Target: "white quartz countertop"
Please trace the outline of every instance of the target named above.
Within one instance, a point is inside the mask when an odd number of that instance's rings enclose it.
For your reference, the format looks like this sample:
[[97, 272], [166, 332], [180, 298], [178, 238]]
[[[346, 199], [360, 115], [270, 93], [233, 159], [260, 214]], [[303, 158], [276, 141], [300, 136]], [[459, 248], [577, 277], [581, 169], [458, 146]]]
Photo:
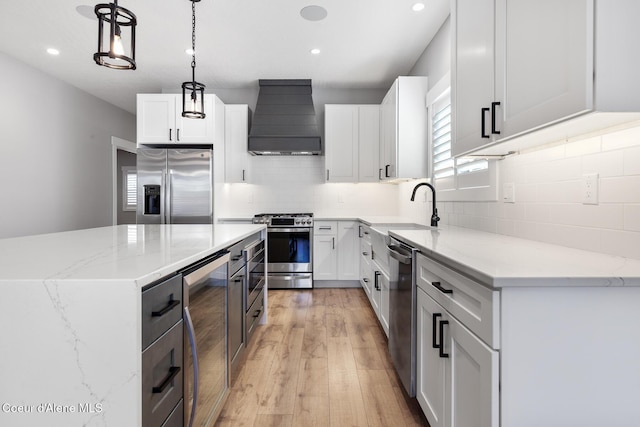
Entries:
[[193, 263], [265, 228], [265, 225], [242, 224], [186, 225], [123, 225], [6, 239], [0, 239], [0, 284], [10, 282], [39, 280], [72, 281], [133, 281], [141, 287]]
[[640, 260], [608, 255], [507, 236], [457, 227], [441, 227], [435, 230], [390, 230], [390, 235], [419, 249], [422, 253], [491, 287], [524, 286], [640, 286]]

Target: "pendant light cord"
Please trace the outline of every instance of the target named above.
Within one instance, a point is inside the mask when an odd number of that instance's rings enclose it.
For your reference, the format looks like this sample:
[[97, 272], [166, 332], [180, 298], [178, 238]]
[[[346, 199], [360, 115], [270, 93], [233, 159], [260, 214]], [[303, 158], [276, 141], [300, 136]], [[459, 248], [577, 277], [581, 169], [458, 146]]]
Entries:
[[196, 25], [195, 4], [196, 2], [192, 0], [192, 60], [191, 64], [192, 70], [192, 79], [194, 89], [195, 87], [195, 77], [196, 57], [195, 49], [196, 37], [195, 31]]

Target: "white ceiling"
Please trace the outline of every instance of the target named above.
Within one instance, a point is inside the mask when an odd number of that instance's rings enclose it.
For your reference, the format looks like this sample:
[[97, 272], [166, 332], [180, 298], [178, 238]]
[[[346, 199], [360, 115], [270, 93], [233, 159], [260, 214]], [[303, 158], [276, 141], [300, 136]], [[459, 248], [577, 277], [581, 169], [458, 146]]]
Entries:
[[[341, 88], [388, 88], [395, 76], [407, 74], [449, 14], [449, 0], [423, 0], [427, 8], [420, 12], [412, 12], [412, 5], [418, 0], [202, 0], [196, 4], [196, 40], [197, 60], [196, 79], [207, 86], [206, 93], [215, 93], [216, 88], [230, 89], [256, 87], [258, 79], [311, 78], [314, 87]], [[119, 5], [132, 11], [137, 17], [137, 70], [115, 70], [97, 66], [91, 57], [97, 48], [97, 20], [81, 16], [75, 8], [79, 6], [96, 6], [86, 0], [40, 0], [18, 1], [1, 0], [0, 5], [0, 50], [130, 112], [135, 113], [135, 94], [168, 91], [180, 92], [180, 83], [190, 79], [190, 57], [184, 52], [191, 44], [191, 0], [119, 0]], [[300, 10], [307, 5], [320, 5], [329, 12], [323, 21], [307, 21], [300, 16]], [[46, 51], [50, 46], [60, 50], [60, 56], [49, 56]], [[320, 48], [321, 55], [310, 55], [311, 48]]]

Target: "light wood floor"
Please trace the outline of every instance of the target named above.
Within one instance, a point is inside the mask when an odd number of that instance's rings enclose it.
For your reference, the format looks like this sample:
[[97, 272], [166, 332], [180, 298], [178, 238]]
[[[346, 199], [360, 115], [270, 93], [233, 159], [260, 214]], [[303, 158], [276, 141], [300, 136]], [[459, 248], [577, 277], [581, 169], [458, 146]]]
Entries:
[[397, 378], [387, 351], [386, 339], [362, 289], [315, 289], [311, 290], [270, 290], [268, 297], [268, 323], [258, 327], [247, 350], [246, 359], [231, 390], [216, 426], [336, 426], [429, 426], [417, 402], [406, 397]]

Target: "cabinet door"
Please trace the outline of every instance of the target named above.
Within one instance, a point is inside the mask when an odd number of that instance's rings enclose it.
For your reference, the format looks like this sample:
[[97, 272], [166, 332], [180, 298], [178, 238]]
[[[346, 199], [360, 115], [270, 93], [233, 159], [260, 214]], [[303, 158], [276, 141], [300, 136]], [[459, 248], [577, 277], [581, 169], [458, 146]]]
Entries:
[[397, 90], [398, 86], [396, 80], [388, 91], [381, 104], [381, 116], [380, 149], [379, 180], [385, 180], [395, 178], [397, 158], [396, 154], [397, 146]]
[[328, 182], [358, 182], [358, 137], [359, 127], [358, 106], [354, 105], [325, 105], [325, 163], [327, 171], [326, 178]]
[[137, 94], [137, 144], [154, 143], [162, 143], [175, 142], [176, 138], [174, 127], [176, 110], [175, 103], [175, 95], [171, 94]]
[[373, 281], [371, 303], [375, 313], [379, 321], [381, 321], [380, 318], [381, 291], [380, 282], [381, 281], [380, 277], [382, 274], [381, 268], [377, 265], [375, 261], [371, 261]]
[[390, 281], [389, 276], [383, 272], [379, 275], [380, 299], [380, 322], [388, 338], [389, 334], [389, 317], [390, 309], [389, 305], [390, 289]]
[[417, 320], [416, 397], [431, 427], [445, 427], [445, 383], [446, 359], [439, 356], [439, 349], [433, 346], [439, 342], [437, 335], [438, 322], [442, 320], [444, 310], [422, 290], [417, 288]]
[[338, 226], [337, 244], [338, 252], [338, 280], [358, 280], [359, 272], [359, 249], [358, 222], [346, 221], [339, 221]]
[[446, 423], [447, 427], [499, 427], [499, 353], [487, 346], [454, 318], [449, 316], [447, 327], [443, 328], [441, 339], [445, 344], [445, 350], [449, 356], [447, 360], [449, 367], [446, 371], [445, 388], [448, 397], [445, 402]]
[[378, 182], [379, 161], [380, 129], [380, 105], [361, 105], [359, 108], [359, 132], [358, 157], [359, 161], [358, 166], [358, 182]]
[[314, 235], [313, 250], [314, 251], [313, 256], [314, 263], [313, 268], [313, 280], [337, 280], [337, 262], [336, 239], [336, 235]]
[[228, 183], [242, 183], [249, 182], [249, 172], [250, 156], [247, 150], [249, 109], [247, 105], [225, 105], [225, 181]]
[[[491, 112], [483, 112], [483, 108], [490, 108], [495, 96], [494, 83], [494, 70], [495, 56], [494, 41], [495, 13], [494, 0], [452, 0], [452, 41], [453, 49], [452, 92], [454, 133], [453, 138], [452, 155], [455, 156], [490, 142], [491, 138], [482, 138], [482, 121], [486, 124], [485, 135], [491, 135]], [[544, 31], [540, 29], [534, 34]]]
[[496, 98], [503, 101], [501, 108], [503, 119], [500, 138], [511, 136], [593, 108], [593, 7], [593, 0], [569, 0], [565, 1], [541, 0], [533, 2], [518, 0], [497, 0], [496, 48], [497, 52], [496, 81], [501, 83], [496, 86]]
[[213, 143], [214, 139], [214, 95], [205, 95], [204, 101], [205, 115], [205, 119], [195, 119], [182, 117], [182, 95], [175, 95], [176, 109], [176, 138], [178, 143]]

